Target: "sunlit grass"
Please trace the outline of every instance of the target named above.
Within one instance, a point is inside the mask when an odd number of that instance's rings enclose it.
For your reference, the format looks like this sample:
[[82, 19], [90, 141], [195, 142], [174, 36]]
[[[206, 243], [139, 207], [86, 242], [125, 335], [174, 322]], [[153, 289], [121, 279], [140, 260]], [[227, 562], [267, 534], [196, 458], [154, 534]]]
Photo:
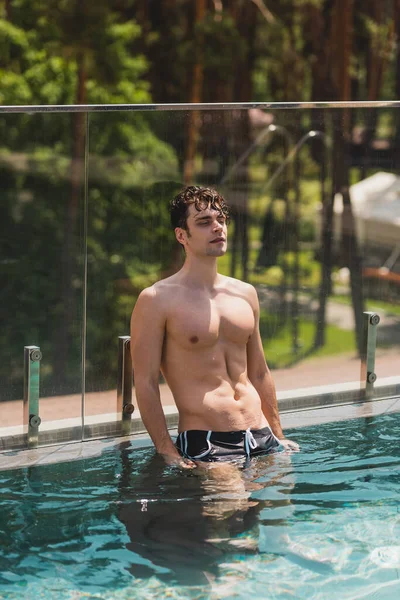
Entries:
[[325, 332], [325, 346], [317, 350], [313, 350], [316, 326], [311, 320], [299, 319], [299, 336], [298, 340], [300, 348], [295, 353], [293, 346], [292, 324], [288, 322], [280, 328], [278, 315], [272, 315], [265, 310], [261, 310], [260, 319], [260, 330], [263, 342], [264, 352], [268, 363], [271, 368], [281, 368], [289, 366], [293, 363], [316, 357], [331, 356], [345, 353], [349, 354], [355, 351], [355, 335], [353, 331], [342, 329], [332, 325], [327, 325]]

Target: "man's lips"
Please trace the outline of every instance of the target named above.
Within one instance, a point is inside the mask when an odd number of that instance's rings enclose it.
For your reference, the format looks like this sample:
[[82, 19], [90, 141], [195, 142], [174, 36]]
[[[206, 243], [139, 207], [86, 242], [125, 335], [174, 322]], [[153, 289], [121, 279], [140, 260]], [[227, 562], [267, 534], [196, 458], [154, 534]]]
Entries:
[[211, 243], [225, 242], [225, 238], [221, 237], [219, 237], [215, 239], [210, 242]]

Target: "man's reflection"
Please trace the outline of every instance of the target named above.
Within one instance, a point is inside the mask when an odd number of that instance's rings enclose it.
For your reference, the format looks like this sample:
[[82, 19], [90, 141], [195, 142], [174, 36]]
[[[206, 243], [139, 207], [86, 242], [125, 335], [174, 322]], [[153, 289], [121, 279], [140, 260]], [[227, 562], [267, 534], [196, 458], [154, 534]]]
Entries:
[[[118, 517], [125, 526], [130, 539], [127, 548], [139, 556], [129, 569], [135, 577], [142, 578], [149, 577], [157, 573], [158, 577], [184, 585], [204, 585], [213, 580], [219, 573], [219, 565], [235, 555], [259, 553], [259, 516], [262, 509], [271, 505], [285, 507], [289, 515], [291, 511], [289, 500], [291, 484], [286, 475], [291, 462], [288, 455], [266, 455], [253, 460], [250, 464], [236, 463], [202, 463], [195, 470], [183, 471], [166, 466], [161, 456], [155, 455], [147, 462], [139, 476], [132, 477], [132, 458], [126, 450], [121, 450], [122, 470], [119, 487], [120, 495], [120, 506]], [[269, 486], [275, 486], [274, 492], [270, 499], [256, 500], [251, 494]], [[256, 482], [262, 476], [263, 483]], [[278, 461], [280, 468], [275, 468]]]

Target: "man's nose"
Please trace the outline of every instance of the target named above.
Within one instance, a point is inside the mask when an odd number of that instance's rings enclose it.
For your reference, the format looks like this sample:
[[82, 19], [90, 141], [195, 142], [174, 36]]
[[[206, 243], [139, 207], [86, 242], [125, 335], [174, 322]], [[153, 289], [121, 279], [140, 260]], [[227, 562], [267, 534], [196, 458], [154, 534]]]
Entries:
[[214, 231], [222, 230], [223, 229], [223, 225], [219, 221], [215, 221], [214, 224]]

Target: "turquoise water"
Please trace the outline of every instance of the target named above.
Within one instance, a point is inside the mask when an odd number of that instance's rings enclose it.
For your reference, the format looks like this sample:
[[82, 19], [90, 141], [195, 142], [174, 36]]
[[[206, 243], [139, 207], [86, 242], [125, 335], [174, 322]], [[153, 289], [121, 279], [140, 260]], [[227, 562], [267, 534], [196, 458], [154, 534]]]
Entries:
[[0, 598], [69, 599], [84, 598], [121, 599], [152, 598], [307, 599], [354, 598], [394, 599], [400, 597], [400, 449], [400, 414], [388, 414], [383, 416], [340, 422], [293, 430], [290, 436], [301, 444], [302, 452], [290, 456], [283, 454], [255, 459], [250, 466], [237, 465], [217, 466], [192, 474], [166, 468], [150, 448], [136, 450], [128, 443], [104, 452], [101, 456], [84, 460], [0, 472]]

